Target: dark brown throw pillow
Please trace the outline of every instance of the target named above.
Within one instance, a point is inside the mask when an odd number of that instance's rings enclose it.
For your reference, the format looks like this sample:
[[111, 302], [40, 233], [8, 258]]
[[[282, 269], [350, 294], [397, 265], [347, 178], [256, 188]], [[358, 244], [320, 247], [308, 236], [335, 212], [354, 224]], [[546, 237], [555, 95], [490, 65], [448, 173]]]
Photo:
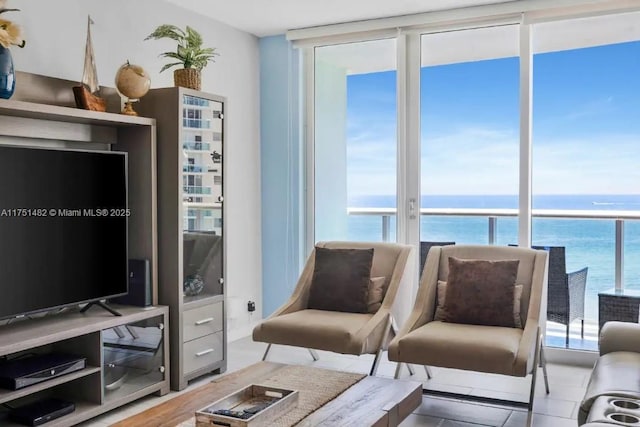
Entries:
[[370, 279], [368, 295], [368, 313], [375, 314], [380, 308], [386, 292], [385, 283], [385, 277], [384, 276], [380, 277], [373, 277]]
[[[438, 280], [437, 285], [437, 289], [436, 308], [433, 321], [444, 321], [445, 317], [444, 307], [445, 303], [446, 295], [447, 282]], [[523, 285], [517, 283], [514, 287], [514, 298], [513, 302], [514, 324], [516, 328], [523, 328], [522, 324], [522, 320], [520, 316], [521, 306], [521, 301], [523, 290]]]
[[359, 313], [368, 313], [368, 298], [371, 269], [374, 249], [332, 249], [316, 247], [314, 272], [312, 278], [307, 308], [313, 309]]
[[449, 256], [449, 270], [444, 307], [444, 318], [446, 322], [495, 326], [515, 327], [513, 306], [514, 302], [514, 291], [518, 268], [519, 260], [490, 261], [486, 260], [464, 260]]

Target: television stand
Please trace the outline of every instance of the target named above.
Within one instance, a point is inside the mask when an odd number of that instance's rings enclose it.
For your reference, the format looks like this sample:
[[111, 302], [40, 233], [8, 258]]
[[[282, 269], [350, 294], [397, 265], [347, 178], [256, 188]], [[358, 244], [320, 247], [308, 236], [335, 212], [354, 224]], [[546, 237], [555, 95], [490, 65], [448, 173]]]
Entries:
[[90, 302], [79, 311], [82, 313], [86, 312], [92, 305], [96, 305], [104, 309], [109, 312], [115, 316], [122, 316], [122, 314], [110, 307], [106, 304], [100, 301], [96, 301], [94, 302]]
[[[117, 317], [102, 311], [80, 313], [77, 309], [53, 315], [24, 319], [0, 326], [0, 357], [6, 356], [8, 360], [18, 360], [26, 354], [64, 353], [86, 358], [86, 364], [84, 369], [42, 381], [18, 390], [0, 389], [0, 407], [4, 404], [15, 407], [46, 397], [53, 397], [75, 403], [75, 411], [46, 423], [45, 427], [62, 427], [102, 424], [88, 421], [92, 418], [154, 393], [165, 396], [169, 391], [169, 315], [167, 306], [137, 307], [113, 305], [123, 316]], [[6, 409], [0, 410], [0, 427], [20, 427], [17, 423], [9, 422]], [[138, 338], [133, 338], [130, 331], [134, 331]], [[119, 338], [118, 331], [123, 334], [125, 339]]]

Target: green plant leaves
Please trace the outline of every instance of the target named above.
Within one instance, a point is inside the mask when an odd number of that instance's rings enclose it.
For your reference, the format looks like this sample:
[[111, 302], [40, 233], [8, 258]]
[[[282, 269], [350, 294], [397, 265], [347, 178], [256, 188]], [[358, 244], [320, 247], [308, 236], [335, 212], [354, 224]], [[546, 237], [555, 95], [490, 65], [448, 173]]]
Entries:
[[165, 24], [158, 27], [148, 36], [143, 40], [155, 39], [168, 38], [181, 42], [185, 37], [185, 32], [175, 25]]
[[175, 52], [165, 52], [161, 54], [158, 56], [170, 58], [178, 60], [182, 62], [184, 59], [184, 57], [179, 54]]
[[196, 48], [200, 48], [203, 42], [201, 35], [195, 30], [192, 28], [188, 26], [186, 26], [187, 34], [186, 40], [187, 42], [187, 46], [189, 46], [195, 49]]
[[161, 68], [160, 72], [162, 72], [174, 66], [177, 66], [182, 65], [182, 62], [179, 62], [175, 63], [166, 64]]
[[214, 57], [219, 55], [214, 48], [202, 48], [203, 39], [200, 34], [190, 26], [186, 26], [186, 32], [176, 26], [168, 24], [164, 24], [159, 26], [148, 36], [143, 40], [168, 38], [178, 42], [175, 52], [165, 52], [160, 54], [161, 57], [165, 57], [180, 61], [167, 64], [162, 67], [161, 72], [171, 67], [181, 65], [185, 68], [194, 68], [201, 70], [210, 62], [214, 62]]

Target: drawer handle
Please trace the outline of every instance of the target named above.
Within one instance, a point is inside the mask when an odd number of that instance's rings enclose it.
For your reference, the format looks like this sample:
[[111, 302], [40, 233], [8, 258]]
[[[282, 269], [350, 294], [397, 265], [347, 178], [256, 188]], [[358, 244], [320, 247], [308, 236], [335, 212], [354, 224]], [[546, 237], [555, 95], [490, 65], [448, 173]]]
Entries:
[[202, 325], [213, 321], [214, 319], [213, 317], [209, 317], [209, 318], [202, 319], [195, 322], [195, 325]]
[[211, 348], [195, 353], [196, 357], [200, 357], [213, 352], [215, 350], [212, 348]]

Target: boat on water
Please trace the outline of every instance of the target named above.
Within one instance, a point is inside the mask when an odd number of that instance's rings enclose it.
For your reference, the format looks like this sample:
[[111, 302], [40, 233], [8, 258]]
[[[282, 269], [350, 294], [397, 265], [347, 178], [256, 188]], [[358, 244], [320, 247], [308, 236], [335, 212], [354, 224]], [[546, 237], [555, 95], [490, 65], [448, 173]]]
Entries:
[[106, 112], [106, 101], [98, 95], [100, 89], [98, 81], [97, 73], [91, 35], [91, 24], [94, 23], [90, 16], [88, 16], [87, 29], [87, 36], [85, 50], [85, 56], [83, 73], [81, 85], [72, 87], [77, 107], [89, 110]]

